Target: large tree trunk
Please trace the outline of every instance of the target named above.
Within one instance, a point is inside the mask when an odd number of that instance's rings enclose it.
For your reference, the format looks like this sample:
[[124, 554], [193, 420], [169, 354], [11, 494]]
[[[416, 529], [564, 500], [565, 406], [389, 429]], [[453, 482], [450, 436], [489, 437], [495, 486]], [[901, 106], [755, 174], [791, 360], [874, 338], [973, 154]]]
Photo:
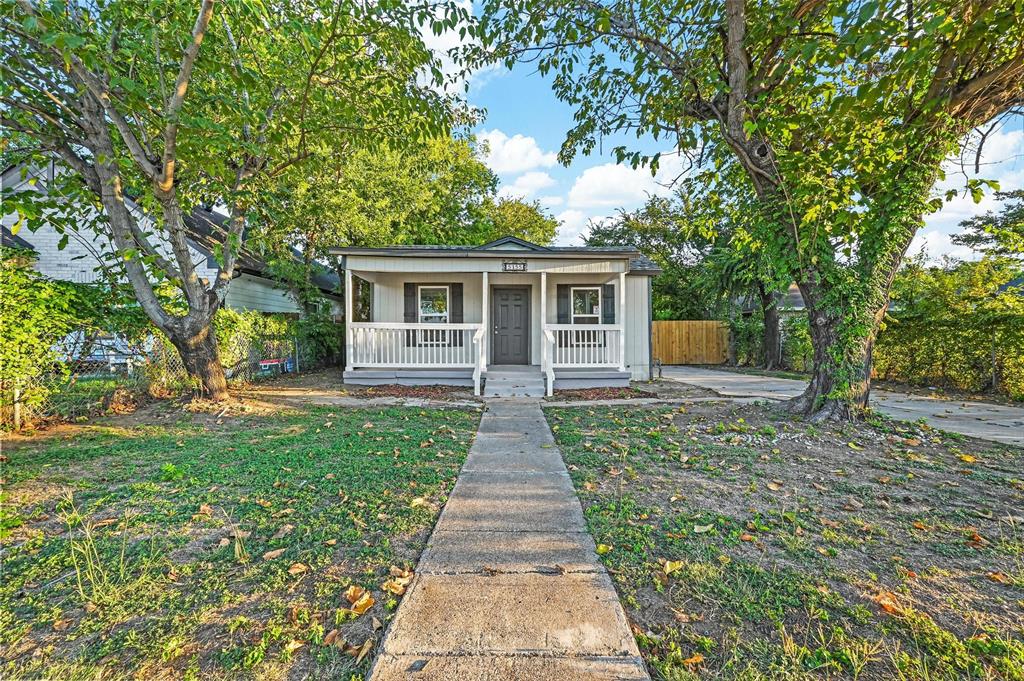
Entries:
[[764, 327], [763, 336], [763, 368], [767, 370], [778, 369], [781, 365], [781, 345], [780, 322], [776, 298], [773, 292], [767, 292], [762, 284], [758, 284], [758, 294], [763, 316]]
[[861, 417], [869, 405], [871, 372], [871, 356], [878, 331], [888, 305], [888, 293], [895, 271], [895, 264], [892, 272], [881, 281], [873, 283], [875, 302], [865, 309], [854, 306], [828, 306], [822, 303], [823, 290], [814, 282], [803, 282], [799, 284], [807, 309], [813, 352], [813, 368], [810, 382], [804, 393], [790, 401], [788, 407], [791, 412], [804, 414], [816, 420], [851, 420]]
[[204, 397], [213, 401], [223, 401], [229, 398], [226, 376], [220, 360], [216, 338], [212, 323], [207, 323], [197, 331], [186, 331], [168, 334], [169, 339], [178, 351], [188, 375], [198, 380], [201, 392]]

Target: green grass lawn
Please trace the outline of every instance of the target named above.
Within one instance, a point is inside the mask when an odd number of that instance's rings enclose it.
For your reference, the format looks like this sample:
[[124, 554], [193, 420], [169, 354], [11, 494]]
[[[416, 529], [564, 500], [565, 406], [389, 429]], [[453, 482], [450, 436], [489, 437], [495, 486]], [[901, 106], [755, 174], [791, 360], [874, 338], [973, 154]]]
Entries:
[[372, 659], [384, 625], [392, 615], [407, 577], [465, 458], [480, 416], [476, 411], [397, 408], [353, 410], [311, 408], [301, 412], [224, 419], [203, 415], [167, 418], [165, 424], [83, 429], [68, 437], [5, 453], [2, 526], [3, 578], [0, 582], [0, 676], [7, 678], [113, 679], [128, 678], [360, 678]]
[[672, 680], [712, 678], [737, 679], [1024, 679], [1024, 450], [941, 433], [926, 426], [880, 420], [870, 425], [812, 425], [760, 406], [700, 403], [678, 409], [633, 407], [553, 409], [545, 410], [585, 509], [586, 519], [603, 561], [612, 574], [643, 653], [656, 678]]

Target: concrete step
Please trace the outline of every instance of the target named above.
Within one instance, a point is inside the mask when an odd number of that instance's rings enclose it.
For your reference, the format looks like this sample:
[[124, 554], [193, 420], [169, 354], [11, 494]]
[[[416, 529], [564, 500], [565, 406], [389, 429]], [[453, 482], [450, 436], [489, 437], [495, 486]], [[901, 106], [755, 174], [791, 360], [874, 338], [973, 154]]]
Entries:
[[516, 370], [512, 371], [492, 370], [485, 375], [485, 384], [483, 393], [484, 397], [543, 397], [545, 393], [545, 380], [538, 368], [533, 370]]

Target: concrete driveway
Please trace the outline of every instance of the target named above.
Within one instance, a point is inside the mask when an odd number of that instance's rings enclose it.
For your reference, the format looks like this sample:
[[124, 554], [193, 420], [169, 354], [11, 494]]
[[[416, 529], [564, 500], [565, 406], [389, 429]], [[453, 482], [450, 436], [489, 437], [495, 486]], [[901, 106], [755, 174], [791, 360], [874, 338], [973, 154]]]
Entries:
[[[913, 421], [923, 418], [929, 425], [948, 431], [1007, 444], [1024, 446], [1024, 408], [977, 402], [968, 402], [916, 396], [880, 390], [872, 390], [872, 406], [881, 413], [900, 420]], [[685, 366], [665, 366], [663, 370], [663, 377], [712, 390], [722, 396], [782, 400], [799, 395], [807, 384], [803, 381]]]

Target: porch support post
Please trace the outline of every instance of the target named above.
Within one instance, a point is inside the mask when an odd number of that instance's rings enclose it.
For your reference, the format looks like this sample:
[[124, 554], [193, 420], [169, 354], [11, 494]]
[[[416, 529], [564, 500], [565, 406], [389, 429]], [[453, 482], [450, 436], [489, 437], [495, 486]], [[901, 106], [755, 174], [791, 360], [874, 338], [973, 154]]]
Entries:
[[618, 294], [618, 309], [616, 315], [616, 320], [619, 327], [619, 371], [625, 371], [625, 339], [626, 335], [625, 322], [626, 277], [626, 272], [619, 273]]
[[351, 325], [353, 318], [353, 279], [351, 270], [346, 267], [345, 272], [344, 290], [345, 306], [345, 319], [346, 349], [345, 358], [347, 371], [353, 371], [353, 331]]
[[489, 319], [490, 313], [489, 280], [489, 273], [486, 271], [482, 271], [482, 290], [481, 303], [482, 307], [481, 314], [483, 332], [479, 350], [480, 355], [479, 358], [480, 369], [482, 373], [486, 373], [487, 365], [488, 351], [490, 339], [490, 323]]
[[547, 277], [547, 273], [542, 271], [540, 274], [540, 328], [539, 330], [541, 342], [541, 371], [546, 373], [548, 365], [548, 346], [544, 332], [545, 327], [547, 324], [547, 304], [546, 299]]

